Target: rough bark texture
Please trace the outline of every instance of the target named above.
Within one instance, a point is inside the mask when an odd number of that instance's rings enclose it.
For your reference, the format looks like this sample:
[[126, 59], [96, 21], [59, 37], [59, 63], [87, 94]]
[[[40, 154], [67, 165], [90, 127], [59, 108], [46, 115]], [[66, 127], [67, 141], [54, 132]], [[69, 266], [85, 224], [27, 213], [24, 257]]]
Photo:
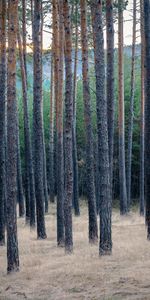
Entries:
[[71, 253], [73, 250], [73, 243], [72, 222], [72, 207], [73, 185], [73, 171], [72, 148], [72, 135], [73, 113], [73, 95], [72, 84], [73, 86], [72, 79], [72, 45], [71, 26], [70, 9], [68, 0], [63, 0], [64, 25], [65, 31], [65, 77], [66, 81], [65, 88], [65, 144], [65, 187], [64, 210], [65, 233], [65, 249], [67, 253]]
[[84, 0], [80, 0], [81, 16], [81, 32], [82, 54], [82, 66], [83, 86], [83, 90], [84, 112], [85, 123], [86, 137], [86, 177], [87, 175], [86, 181], [88, 202], [89, 222], [89, 242], [94, 243], [97, 241], [98, 235], [97, 221], [96, 208], [95, 190], [94, 177], [94, 160], [93, 143], [92, 120], [91, 108], [90, 89], [89, 83], [88, 66], [88, 47], [87, 24], [87, 10], [86, 1]]
[[127, 213], [127, 202], [126, 181], [125, 160], [125, 138], [124, 117], [124, 71], [123, 50], [123, 2], [122, 0], [118, 0], [118, 85], [119, 83], [118, 90], [118, 102], [119, 100], [118, 107], [118, 113], [119, 141], [119, 172], [120, 192], [120, 212], [122, 215]]
[[25, 212], [24, 203], [24, 195], [23, 190], [22, 175], [21, 162], [20, 149], [20, 145], [19, 130], [19, 126], [18, 113], [18, 109], [17, 111], [17, 134], [16, 132], [17, 136], [17, 195], [19, 206], [19, 217], [23, 217]]
[[17, 228], [17, 216], [16, 212], [17, 194], [17, 133], [17, 117], [16, 110], [17, 112], [16, 93], [16, 46], [17, 32], [18, 10], [18, 1], [16, 0], [14, 1], [9, 1], [8, 16], [8, 59], [7, 82], [7, 201], [6, 205], [7, 219], [7, 268], [8, 272], [17, 271], [19, 270], [19, 255], [18, 251]]
[[[27, 75], [27, 70], [26, 55], [26, 47], [27, 49], [26, 42], [26, 34], [27, 36], [26, 27], [26, 11], [27, 7], [26, 7], [27, 5], [26, 0], [22, 0], [22, 28], [23, 44], [23, 54], [24, 64], [25, 72]], [[26, 78], [27, 80], [27, 77]]]
[[110, 177], [111, 191], [112, 193], [113, 175], [113, 162], [114, 134], [114, 31], [113, 10], [113, 0], [107, 0], [106, 3], [106, 24], [107, 44], [107, 85], [106, 89], [107, 93], [107, 105], [108, 125], [108, 134], [109, 152], [110, 172]]
[[76, 3], [76, 9], [75, 14], [76, 14], [75, 41], [75, 48], [74, 63], [74, 67], [73, 86], [73, 202], [74, 212], [76, 216], [79, 216], [80, 214], [79, 199], [78, 180], [78, 168], [77, 149], [76, 130], [76, 98], [77, 80], [77, 73], [78, 55], [78, 3]]
[[46, 238], [45, 221], [44, 212], [45, 214], [44, 201], [43, 178], [43, 129], [42, 106], [42, 64], [41, 29], [41, 1], [35, 0], [34, 3], [34, 30], [33, 34], [34, 44], [33, 42], [34, 50], [33, 56], [34, 62], [34, 85], [33, 90], [34, 88], [33, 94], [34, 92], [33, 99], [33, 119], [34, 141], [34, 165], [35, 187], [36, 202], [37, 218], [37, 236], [42, 239]]
[[5, 113], [6, 107], [5, 103], [6, 99], [6, 2], [5, 0], [1, 0], [0, 3], [0, 109], [0, 161], [0, 246], [5, 244], [5, 214], [4, 210], [5, 202], [5, 191], [6, 187], [5, 176], [5, 125], [6, 127], [5, 120]]
[[53, 0], [53, 28], [54, 36], [53, 40], [54, 44], [53, 43], [54, 49], [54, 68], [55, 90], [56, 112], [56, 166], [57, 170], [56, 171], [57, 177], [56, 181], [57, 187], [57, 246], [64, 246], [64, 172], [63, 137], [63, 71], [64, 49], [64, 33], [63, 10], [63, 1], [59, 1]]
[[59, 0], [58, 2], [59, 20], [59, 84], [58, 105], [58, 109], [57, 114], [58, 112], [57, 137], [57, 240], [58, 246], [64, 246], [64, 161], [63, 140], [63, 78], [64, 56], [64, 28], [63, 7], [63, 0]]
[[146, 207], [146, 215], [147, 233], [147, 237], [150, 241], [150, 83], [150, 33], [150, 1], [148, 0], [144, 0], [144, 16], [145, 24], [144, 22], [145, 42], [145, 67], [146, 65], [145, 72], [145, 83], [146, 87], [145, 100], [145, 181], [146, 187], [145, 191]]
[[145, 112], [144, 113], [145, 94], [145, 83], [144, 85], [145, 79], [145, 72], [144, 68], [145, 60], [145, 49], [144, 26], [144, 15], [143, 0], [140, 0], [140, 21], [141, 41], [141, 100], [140, 125], [140, 215], [144, 215], [145, 206], [144, 183], [144, 122], [145, 116], [144, 118]]
[[105, 75], [104, 52], [103, 27], [102, 26], [102, 1], [96, 0], [91, 1], [92, 21], [93, 25], [94, 41], [95, 64], [96, 84], [96, 90], [97, 112], [97, 119], [98, 141], [98, 150], [100, 185], [100, 233], [99, 254], [102, 255], [110, 254], [112, 250], [111, 225], [111, 216], [112, 210], [111, 206], [112, 202], [111, 200], [110, 179], [109, 153], [108, 142], [108, 137], [107, 114], [107, 102], [105, 94]]
[[127, 159], [127, 206], [128, 210], [130, 210], [131, 200], [131, 181], [132, 155], [133, 134], [133, 125], [134, 109], [134, 105], [135, 85], [135, 56], [136, 36], [136, 0], [134, 0], [133, 3], [133, 26], [132, 41], [132, 45], [131, 72], [131, 81], [130, 100], [129, 112], [128, 125], [128, 140]]
[[24, 120], [24, 130], [25, 150], [25, 164], [26, 172], [25, 170], [26, 180], [26, 187], [25, 185], [26, 191], [26, 197], [27, 195], [26, 203], [27, 207], [26, 220], [27, 222], [29, 217], [30, 219], [30, 227], [35, 226], [35, 201], [36, 203], [35, 194], [34, 174], [33, 170], [32, 151], [31, 143], [30, 128], [29, 116], [28, 107], [27, 86], [26, 81], [27, 83], [23, 55], [22, 46], [20, 33], [19, 30], [19, 24], [18, 27], [18, 43], [19, 49], [20, 65], [21, 69], [22, 85], [23, 100]]
[[51, 76], [50, 95], [50, 123], [49, 142], [49, 164], [48, 168], [49, 174], [48, 179], [49, 177], [49, 188], [50, 202], [54, 203], [55, 199], [54, 200], [55, 196], [54, 183], [55, 182], [54, 177], [54, 64], [53, 43], [52, 41], [51, 58]]

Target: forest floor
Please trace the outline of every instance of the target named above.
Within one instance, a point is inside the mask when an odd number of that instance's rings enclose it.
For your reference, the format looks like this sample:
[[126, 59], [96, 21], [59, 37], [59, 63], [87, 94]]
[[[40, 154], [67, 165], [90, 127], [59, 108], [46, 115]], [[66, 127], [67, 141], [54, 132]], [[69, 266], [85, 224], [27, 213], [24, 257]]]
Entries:
[[88, 226], [87, 209], [85, 205], [81, 206], [81, 217], [74, 217], [73, 223], [74, 239], [74, 253], [71, 255], [64, 255], [64, 249], [57, 248], [56, 243], [56, 226], [55, 205], [51, 205], [50, 212], [46, 217], [46, 225], [48, 238], [45, 240], [36, 240], [36, 232], [30, 232], [29, 228], [25, 226], [23, 218], [18, 220], [19, 247], [20, 251], [20, 272], [9, 275], [6, 274], [6, 247], [0, 247], [0, 300], [5, 299], [16, 299], [67, 300], [82, 299], [93, 300], [101, 300], [145, 299], [150, 300], [150, 242], [146, 238], [146, 229], [144, 223], [144, 218], [139, 216], [137, 211], [131, 212], [129, 216], [121, 217], [116, 209], [113, 212], [113, 222], [112, 226], [113, 240], [113, 252], [111, 256], [98, 258], [98, 245], [90, 246], [88, 243]]

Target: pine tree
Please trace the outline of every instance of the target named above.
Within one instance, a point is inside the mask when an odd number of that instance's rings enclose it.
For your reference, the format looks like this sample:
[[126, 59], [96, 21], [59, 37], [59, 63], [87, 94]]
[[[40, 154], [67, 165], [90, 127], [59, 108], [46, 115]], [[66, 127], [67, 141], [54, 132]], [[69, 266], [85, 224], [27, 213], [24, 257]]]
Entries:
[[145, 47], [145, 83], [146, 87], [145, 92], [145, 183], [146, 187], [145, 191], [146, 207], [146, 217], [147, 233], [147, 237], [149, 241], [150, 239], [150, 83], [149, 85], [150, 79], [150, 1], [148, 0], [144, 0], [144, 27]]
[[111, 226], [111, 220], [112, 206], [111, 195], [110, 172], [109, 156], [108, 137], [107, 112], [107, 100], [105, 94], [105, 74], [104, 51], [103, 26], [102, 21], [102, 1], [96, 0], [91, 1], [92, 22], [93, 26], [94, 44], [95, 64], [96, 84], [96, 94], [97, 116], [97, 120], [98, 142], [98, 162], [99, 166], [100, 186], [100, 201], [99, 199], [100, 207], [100, 233], [99, 254], [104, 255], [111, 254], [112, 249]]
[[120, 192], [120, 213], [123, 215], [127, 213], [127, 200], [126, 181], [125, 160], [125, 141], [124, 110], [124, 69], [123, 48], [123, 2], [124, 1], [120, 0], [118, 2], [118, 99], [119, 103], [118, 108], [118, 117], [119, 137], [119, 172]]
[[68, 0], [63, 0], [64, 27], [65, 29], [65, 80], [66, 78], [65, 87], [65, 140], [64, 144], [65, 150], [65, 173], [64, 171], [65, 177], [65, 186], [64, 209], [65, 232], [65, 249], [67, 253], [71, 253], [73, 250], [73, 244], [72, 221], [72, 208], [73, 186], [73, 171], [72, 148], [72, 136], [73, 114], [73, 93], [72, 70], [72, 47], [71, 24], [71, 20], [69, 2]]
[[133, 140], [133, 120], [134, 108], [134, 104], [135, 84], [135, 56], [136, 36], [136, 11], [137, 9], [136, 4], [136, 0], [134, 0], [133, 3], [133, 30], [132, 41], [132, 45], [131, 72], [131, 78], [130, 105], [129, 109], [128, 128], [128, 142], [127, 161], [127, 202], [128, 210], [130, 209], [131, 201], [131, 180], [132, 162], [132, 150], [133, 144], [132, 146]]
[[41, 23], [41, 13], [42, 5], [41, 1], [34, 0], [34, 23], [33, 30], [34, 28], [33, 35], [33, 44], [34, 50], [33, 48], [34, 71], [34, 76], [33, 99], [33, 125], [34, 135], [33, 133], [34, 139], [34, 165], [35, 187], [36, 202], [37, 218], [37, 234], [38, 238], [45, 239], [46, 237], [45, 223], [45, 219], [44, 214], [45, 214], [44, 201], [43, 177], [43, 128], [42, 105], [42, 56]]
[[113, 177], [113, 167], [114, 137], [114, 30], [113, 9], [113, 0], [107, 0], [106, 3], [106, 24], [107, 44], [107, 78], [106, 76], [107, 84], [106, 88], [107, 94], [107, 104], [108, 124], [108, 134], [109, 152], [110, 172], [110, 173], [111, 193], [112, 191]]
[[6, 125], [5, 118], [6, 104], [5, 106], [6, 96], [6, 1], [4, 0], [0, 2], [0, 108], [1, 106], [0, 113], [0, 165], [0, 246], [5, 244], [5, 213], [4, 209], [5, 203], [5, 191], [6, 187], [5, 176], [5, 163], [6, 165], [5, 158], [5, 127]]
[[143, 0], [141, 0], [140, 3], [140, 21], [141, 41], [141, 104], [140, 129], [140, 215], [144, 215], [145, 205], [144, 178], [144, 124], [145, 114], [144, 110], [145, 96], [145, 72], [145, 66], [144, 68], [145, 62], [145, 48], [144, 29], [144, 15]]
[[94, 160], [93, 143], [92, 120], [91, 109], [90, 88], [89, 84], [88, 65], [88, 47], [87, 24], [87, 8], [86, 1], [84, 0], [80, 0], [81, 16], [81, 33], [82, 55], [82, 68], [83, 86], [83, 90], [84, 112], [85, 123], [86, 137], [86, 174], [87, 178], [86, 181], [88, 202], [89, 222], [89, 241], [90, 243], [94, 243], [97, 241], [98, 235], [97, 223], [96, 206], [95, 192], [94, 175]]
[[8, 266], [7, 267], [8, 273], [14, 271], [19, 271], [19, 255], [18, 250], [17, 227], [17, 216], [16, 212], [17, 196], [17, 133], [17, 113], [16, 90], [16, 46], [17, 34], [18, 12], [18, 0], [9, 1], [8, 10], [8, 59], [7, 82], [7, 200], [6, 204], [7, 218], [7, 262]]

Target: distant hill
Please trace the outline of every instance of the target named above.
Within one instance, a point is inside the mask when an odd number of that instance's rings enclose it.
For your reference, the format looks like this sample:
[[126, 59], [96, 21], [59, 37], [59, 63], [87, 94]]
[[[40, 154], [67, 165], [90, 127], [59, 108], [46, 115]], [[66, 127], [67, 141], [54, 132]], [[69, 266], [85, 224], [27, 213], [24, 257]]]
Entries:
[[[43, 55], [43, 84], [45, 89], [49, 89], [50, 83], [50, 77], [51, 59], [51, 55], [50, 50], [49, 52], [45, 52]], [[27, 66], [28, 80], [31, 80], [32, 82], [33, 74], [33, 69], [32, 58], [32, 54], [28, 54], [27, 61]], [[82, 56], [81, 49], [79, 49], [78, 52], [78, 60], [77, 75], [79, 78], [82, 74]], [[124, 53], [126, 56], [131, 57], [132, 49], [132, 47], [131, 46], [128, 46], [124, 47]], [[92, 67], [93, 65], [93, 61], [94, 55], [93, 50], [90, 50], [89, 53], [89, 67]], [[140, 55], [140, 45], [137, 45], [136, 48], [136, 56], [139, 57]], [[20, 76], [18, 76], [17, 84], [17, 88], [20, 89], [21, 89], [21, 87]], [[17, 65], [18, 72], [19, 74], [20, 65], [18, 60]], [[116, 56], [117, 54], [117, 47], [115, 50]], [[74, 50], [73, 52], [73, 59], [74, 57]]]

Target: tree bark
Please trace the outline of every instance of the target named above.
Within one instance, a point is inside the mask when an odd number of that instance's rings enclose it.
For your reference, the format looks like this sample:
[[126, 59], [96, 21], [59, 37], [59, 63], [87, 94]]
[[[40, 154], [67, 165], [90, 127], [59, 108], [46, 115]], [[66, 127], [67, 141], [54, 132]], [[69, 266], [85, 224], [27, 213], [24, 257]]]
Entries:
[[33, 53], [34, 65], [34, 76], [33, 99], [33, 119], [34, 141], [34, 165], [35, 187], [36, 202], [37, 218], [37, 237], [43, 239], [47, 238], [46, 237], [45, 222], [45, 218], [44, 213], [45, 215], [44, 201], [43, 178], [43, 133], [42, 100], [42, 63], [41, 30], [41, 13], [42, 5], [41, 1], [34, 0], [34, 29], [33, 36], [34, 44], [33, 42], [34, 49]]
[[18, 43], [19, 49], [20, 65], [21, 69], [22, 85], [23, 100], [24, 120], [24, 129], [25, 149], [25, 164], [26, 172], [25, 170], [26, 178], [26, 193], [27, 197], [26, 202], [27, 206], [27, 210], [29, 210], [29, 216], [26, 213], [26, 220], [27, 222], [30, 217], [30, 226], [33, 227], [35, 226], [35, 204], [36, 200], [35, 195], [35, 191], [34, 174], [33, 170], [32, 149], [31, 143], [30, 128], [29, 115], [28, 106], [27, 85], [26, 74], [24, 64], [23, 54], [22, 47], [21, 38], [19, 30], [19, 23], [18, 25]]
[[63, 78], [64, 56], [64, 28], [63, 7], [63, 0], [59, 0], [58, 4], [59, 18], [59, 42], [58, 40], [59, 48], [59, 72], [58, 77], [59, 75], [58, 90], [58, 105], [56, 104], [58, 109], [57, 112], [58, 116], [57, 131], [57, 240], [58, 246], [64, 246], [64, 159], [63, 138]]
[[53, 42], [52, 40], [51, 58], [51, 77], [50, 96], [50, 123], [49, 142], [49, 188], [50, 202], [54, 203], [55, 199], [55, 194], [54, 181], [55, 183], [54, 174], [54, 55]]
[[13, 1], [9, 1], [8, 14], [8, 59], [7, 82], [7, 201], [6, 205], [7, 217], [7, 269], [8, 273], [19, 270], [19, 255], [18, 250], [17, 227], [17, 216], [16, 212], [17, 194], [17, 133], [17, 117], [16, 110], [17, 112], [16, 91], [16, 47], [17, 33], [18, 11], [18, 1], [17, 0]]
[[106, 77], [107, 83], [106, 87], [107, 97], [107, 105], [108, 125], [108, 133], [109, 153], [110, 173], [110, 175], [111, 193], [112, 193], [113, 181], [113, 162], [114, 142], [114, 30], [113, 9], [113, 0], [107, 0], [106, 3], [106, 24], [107, 44], [107, 79]]
[[145, 61], [145, 47], [144, 28], [144, 15], [143, 0], [141, 0], [140, 3], [140, 21], [141, 41], [141, 103], [140, 122], [140, 215], [144, 215], [145, 207], [145, 202], [144, 176], [144, 130], [145, 132], [144, 127], [145, 114], [144, 110], [145, 98], [145, 67], [144, 69]]
[[[22, 0], [22, 28], [23, 44], [23, 53], [24, 65], [26, 76], [27, 74], [27, 70], [26, 55], [26, 47], [27, 49], [26, 42], [26, 34], [27, 36], [26, 31], [26, 12], [27, 6], [26, 8], [27, 3], [26, 0]], [[27, 75], [26, 78], [27, 80]]]
[[150, 239], [150, 83], [150, 33], [150, 1], [148, 0], [144, 0], [144, 20], [145, 20], [144, 24], [145, 50], [145, 83], [146, 87], [145, 94], [145, 185], [146, 189], [145, 189], [146, 209], [146, 215], [147, 233], [147, 237], [149, 241]]
[[96, 208], [95, 190], [94, 177], [94, 160], [93, 143], [92, 120], [91, 109], [90, 86], [89, 87], [88, 62], [88, 47], [87, 24], [87, 10], [86, 1], [84, 0], [80, 0], [81, 16], [81, 33], [82, 55], [82, 68], [83, 86], [83, 90], [84, 112], [85, 123], [86, 137], [86, 173], [87, 179], [86, 177], [87, 187], [88, 206], [89, 220], [89, 241], [90, 243], [94, 243], [97, 241], [98, 235], [97, 221]]
[[96, 91], [97, 113], [97, 119], [98, 141], [98, 158], [100, 182], [100, 201], [99, 199], [100, 207], [100, 236], [99, 251], [99, 255], [104, 255], [111, 254], [112, 248], [111, 225], [111, 220], [112, 206], [110, 184], [110, 168], [109, 159], [108, 136], [107, 111], [107, 102], [105, 94], [105, 74], [104, 51], [103, 29], [102, 20], [102, 1], [97, 0], [93, 0], [91, 3], [92, 18], [94, 38], [95, 67], [96, 81]]
[[17, 195], [19, 206], [19, 217], [23, 217], [25, 212], [24, 203], [24, 195], [23, 191], [22, 176], [21, 161], [20, 150], [20, 146], [19, 129], [19, 124], [18, 113], [18, 109], [17, 111], [17, 134], [16, 132], [17, 136]]
[[135, 56], [136, 36], [136, 0], [134, 0], [133, 3], [133, 24], [132, 43], [132, 51], [131, 74], [131, 82], [130, 101], [129, 111], [128, 128], [128, 140], [127, 159], [127, 206], [128, 210], [130, 210], [131, 200], [131, 181], [132, 161], [132, 154], [133, 134], [133, 125], [134, 109], [134, 105], [135, 85]]
[[6, 104], [5, 106], [6, 100], [6, 2], [7, 1], [4, 0], [0, 1], [0, 105], [1, 109], [0, 110], [0, 142], [1, 140], [0, 147], [0, 246], [3, 246], [5, 243], [5, 208], [4, 210], [5, 204], [5, 191], [6, 189], [5, 174], [6, 163], [5, 158], [5, 131], [6, 124], [5, 120]]
[[119, 103], [118, 106], [118, 116], [119, 136], [119, 172], [120, 192], [120, 211], [121, 215], [123, 215], [127, 213], [127, 200], [126, 181], [125, 160], [125, 138], [124, 117], [124, 69], [123, 48], [123, 2], [122, 0], [118, 0], [118, 85], [119, 83], [118, 90], [118, 99]]
[[64, 213], [65, 235], [65, 249], [66, 253], [71, 253], [73, 250], [73, 244], [72, 221], [72, 207], [73, 185], [73, 171], [72, 148], [72, 136], [73, 114], [73, 94], [72, 71], [72, 45], [71, 26], [70, 9], [68, 0], [63, 0], [64, 27], [65, 29], [65, 80], [66, 78], [65, 87], [65, 144], [65, 173], [64, 171], [65, 177], [65, 188], [64, 209]]
[[76, 130], [76, 98], [77, 80], [77, 73], [78, 55], [78, 1], [76, 4], [75, 15], [76, 15], [75, 34], [75, 48], [74, 63], [74, 67], [73, 86], [73, 202], [74, 212], [76, 216], [79, 216], [80, 214], [79, 199], [78, 180], [78, 168], [77, 149]]

